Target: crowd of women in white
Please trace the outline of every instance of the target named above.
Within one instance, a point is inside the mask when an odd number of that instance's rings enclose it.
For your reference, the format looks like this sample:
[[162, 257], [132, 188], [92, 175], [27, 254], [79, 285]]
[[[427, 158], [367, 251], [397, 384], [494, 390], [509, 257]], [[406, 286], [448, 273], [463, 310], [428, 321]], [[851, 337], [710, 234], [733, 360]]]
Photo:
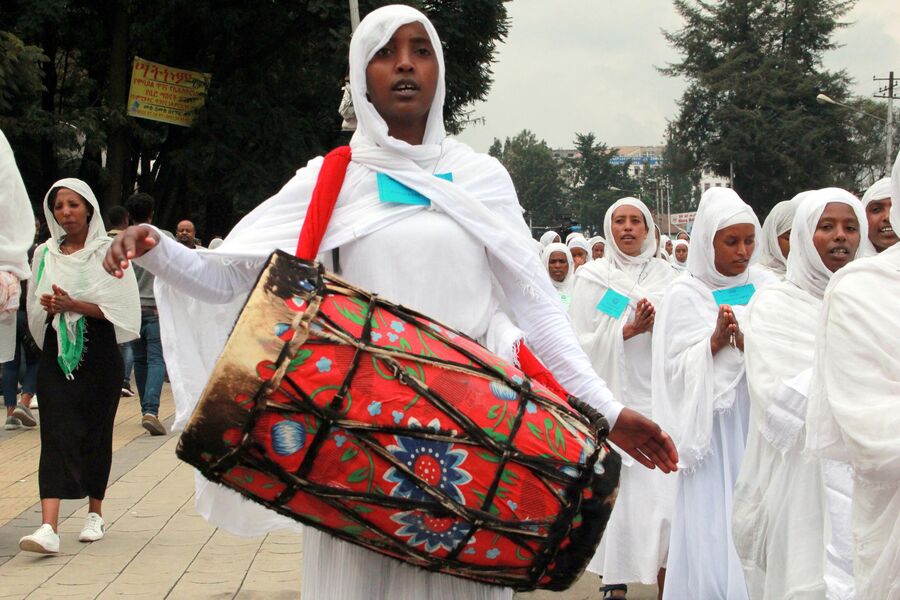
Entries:
[[564, 244], [553, 231], [540, 238], [542, 256], [563, 303], [567, 305], [577, 339], [617, 398], [659, 423], [675, 439], [680, 459], [677, 477], [643, 469], [625, 456], [618, 500], [603, 540], [588, 569], [602, 575], [608, 591], [630, 582], [659, 583], [663, 598], [793, 599], [900, 598], [900, 364], [894, 346], [900, 333], [897, 309], [900, 292], [900, 246], [890, 221], [900, 227], [900, 189], [900, 157], [892, 175], [873, 184], [861, 199], [837, 187], [804, 192], [775, 206], [761, 228], [755, 212], [730, 188], [713, 188], [702, 194], [690, 240], [672, 243], [666, 261], [667, 238], [654, 235], [651, 213], [641, 200], [626, 197], [613, 204], [605, 215], [603, 236], [589, 239], [573, 233]]

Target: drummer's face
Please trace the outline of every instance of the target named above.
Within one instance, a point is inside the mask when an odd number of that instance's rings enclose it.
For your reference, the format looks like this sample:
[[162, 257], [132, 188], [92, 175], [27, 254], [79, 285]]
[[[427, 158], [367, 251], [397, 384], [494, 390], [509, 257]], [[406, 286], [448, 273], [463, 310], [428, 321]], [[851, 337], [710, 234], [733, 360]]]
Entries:
[[366, 68], [366, 77], [368, 97], [388, 126], [389, 134], [412, 144], [420, 144], [423, 138], [428, 115], [435, 96], [439, 70], [434, 48], [422, 23], [410, 23], [397, 29], [392, 38], [376, 52]]

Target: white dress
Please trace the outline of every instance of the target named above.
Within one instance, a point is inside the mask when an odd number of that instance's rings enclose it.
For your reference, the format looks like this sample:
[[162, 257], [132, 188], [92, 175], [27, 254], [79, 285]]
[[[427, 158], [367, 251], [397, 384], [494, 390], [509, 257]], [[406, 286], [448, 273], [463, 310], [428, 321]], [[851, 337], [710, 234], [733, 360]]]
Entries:
[[[670, 426], [681, 457], [672, 521], [664, 599], [707, 598], [747, 599], [748, 595], [742, 565], [735, 548], [731, 527], [734, 489], [743, 457], [747, 437], [750, 405], [742, 352], [728, 345], [712, 357], [709, 344], [718, 309], [708, 288], [696, 279], [688, 277], [674, 282], [658, 310], [654, 338], [654, 416], [661, 415]], [[772, 281], [770, 275], [754, 269], [748, 279], [759, 289]], [[746, 306], [731, 306], [740, 325], [746, 312]]]
[[[652, 258], [634, 260], [631, 266], [618, 258], [621, 254], [610, 234], [606, 257], [586, 264], [576, 274], [570, 315], [579, 342], [591, 360], [594, 369], [630, 408], [652, 419], [651, 382], [652, 333], [644, 333], [623, 340], [624, 326], [634, 320], [637, 303], [644, 297], [656, 306], [676, 274], [669, 266]], [[622, 463], [618, 494], [609, 522], [597, 551], [588, 566], [589, 571], [602, 575], [604, 584], [640, 583], [656, 585], [659, 569], [666, 566], [676, 481], [676, 475], [646, 468], [621, 451]], [[628, 296], [628, 305], [617, 319], [596, 308], [609, 289]], [[611, 261], [615, 258], [624, 268], [613, 267]]]

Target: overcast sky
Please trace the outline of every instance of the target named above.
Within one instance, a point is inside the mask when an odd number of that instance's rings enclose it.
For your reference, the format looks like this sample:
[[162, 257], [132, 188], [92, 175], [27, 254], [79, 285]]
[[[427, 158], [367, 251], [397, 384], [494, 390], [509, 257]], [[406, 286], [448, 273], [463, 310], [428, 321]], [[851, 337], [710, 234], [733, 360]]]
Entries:
[[[610, 145], [653, 145], [661, 143], [667, 121], [677, 114], [676, 102], [685, 86], [683, 81], [660, 75], [654, 68], [679, 59], [661, 35], [661, 30], [677, 30], [683, 25], [670, 0], [515, 0], [507, 4], [511, 21], [509, 37], [499, 48], [494, 69], [495, 80], [486, 102], [476, 104], [474, 117], [484, 117], [485, 124], [470, 125], [459, 137], [477, 150], [486, 152], [494, 138], [504, 139], [528, 128], [552, 147], [571, 147], [575, 132], [594, 132], [599, 140]], [[877, 88], [872, 76], [886, 77], [891, 68], [900, 77], [900, 0], [860, 0], [845, 20], [851, 24], [836, 35], [843, 47], [826, 54], [825, 67], [832, 70], [845, 69], [854, 80], [853, 93], [870, 96]]]

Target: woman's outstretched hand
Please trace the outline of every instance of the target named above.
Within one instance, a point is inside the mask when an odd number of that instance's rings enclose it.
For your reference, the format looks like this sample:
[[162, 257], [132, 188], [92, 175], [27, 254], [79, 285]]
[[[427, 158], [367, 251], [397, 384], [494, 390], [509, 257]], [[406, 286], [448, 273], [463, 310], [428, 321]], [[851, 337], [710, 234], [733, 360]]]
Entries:
[[610, 440], [644, 466], [650, 469], [657, 467], [665, 473], [669, 473], [677, 470], [678, 454], [673, 441], [657, 424], [636, 411], [624, 407], [608, 437]]
[[156, 246], [160, 240], [158, 232], [152, 228], [144, 225], [129, 226], [117, 235], [107, 252], [103, 262], [104, 269], [112, 276], [119, 278], [124, 277], [124, 272], [128, 267], [130, 261], [141, 256]]

